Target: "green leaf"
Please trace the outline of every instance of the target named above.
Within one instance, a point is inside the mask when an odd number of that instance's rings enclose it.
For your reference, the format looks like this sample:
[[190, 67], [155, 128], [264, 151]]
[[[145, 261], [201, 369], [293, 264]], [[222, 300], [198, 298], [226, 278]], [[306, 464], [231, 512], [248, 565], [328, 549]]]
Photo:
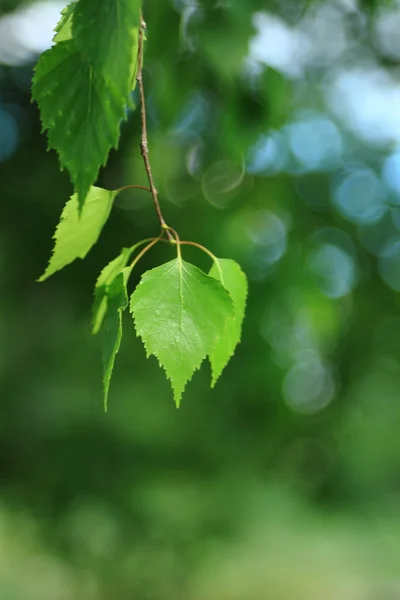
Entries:
[[137, 334], [142, 338], [148, 356], [155, 355], [171, 381], [175, 400], [178, 407], [186, 384], [206, 356], [212, 352], [224, 330], [226, 320], [233, 317], [233, 305], [228, 293], [216, 279], [208, 276], [194, 266], [178, 258], [161, 266], [146, 272], [131, 297], [130, 307], [135, 323]]
[[107, 305], [100, 331], [102, 350], [103, 372], [104, 402], [105, 411], [107, 411], [108, 397], [110, 381], [115, 361], [115, 357], [119, 350], [122, 338], [122, 311], [128, 306], [127, 284], [127, 280], [129, 273], [129, 267], [117, 275], [107, 289]]
[[83, 56], [91, 64], [95, 71], [101, 72], [106, 80], [115, 86], [118, 93], [127, 100], [128, 96], [132, 90], [137, 63], [141, 0], [80, 0], [74, 14], [73, 32]]
[[113, 285], [114, 281], [126, 266], [127, 263], [132, 252], [132, 248], [123, 248], [120, 254], [107, 265], [101, 272], [97, 280], [95, 287], [95, 298], [93, 310], [93, 326], [92, 333], [95, 334], [99, 331], [106, 313], [110, 287]]
[[72, 23], [73, 15], [76, 4], [76, 2], [72, 2], [61, 11], [61, 18], [55, 29], [56, 34], [53, 38], [53, 42], [59, 42], [68, 40], [72, 38]]
[[221, 282], [232, 298], [234, 309], [234, 315], [226, 321], [224, 334], [219, 340], [210, 355], [210, 361], [212, 369], [212, 387], [213, 387], [232, 356], [236, 347], [240, 341], [242, 327], [245, 311], [248, 286], [246, 277], [240, 267], [235, 261], [228, 259], [217, 259], [217, 264], [214, 263], [209, 273], [209, 275], [221, 281]]
[[61, 215], [60, 221], [54, 234], [55, 244], [48, 267], [38, 281], [43, 281], [53, 274], [78, 258], [84, 258], [96, 242], [105, 223], [110, 213], [113, 201], [119, 191], [110, 191], [92, 186], [87, 197], [80, 216], [79, 211], [77, 194], [73, 195], [66, 204]]
[[93, 325], [93, 334], [100, 332], [101, 343], [102, 347], [103, 371], [104, 401], [105, 410], [107, 410], [108, 395], [110, 382], [116, 355], [119, 350], [122, 337], [122, 312], [128, 304], [127, 287], [127, 280], [130, 272], [130, 268], [125, 267], [134, 248], [123, 248], [120, 254], [102, 270], [97, 280], [95, 288], [95, 295]]
[[33, 82], [32, 95], [39, 105], [43, 127], [48, 133], [49, 147], [57, 150], [61, 166], [68, 169], [77, 194], [80, 209], [83, 205], [90, 187], [97, 177], [100, 167], [105, 164], [110, 149], [117, 146], [120, 134], [120, 123], [125, 117], [125, 107], [128, 101], [117, 91], [115, 86], [106, 81], [103, 75], [92, 67], [83, 57], [74, 39], [60, 42], [42, 54], [36, 67]]

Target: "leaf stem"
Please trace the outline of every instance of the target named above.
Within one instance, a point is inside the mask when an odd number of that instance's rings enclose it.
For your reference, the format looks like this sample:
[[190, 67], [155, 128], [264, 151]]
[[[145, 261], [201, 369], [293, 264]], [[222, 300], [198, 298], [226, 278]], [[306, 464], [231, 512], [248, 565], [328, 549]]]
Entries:
[[138, 53], [138, 70], [136, 78], [138, 83], [140, 96], [141, 108], [141, 144], [140, 142], [141, 153], [143, 160], [149, 183], [149, 188], [152, 195], [158, 218], [162, 227], [166, 232], [169, 239], [171, 239], [171, 235], [168, 231], [158, 200], [158, 192], [155, 186], [153, 178], [151, 166], [149, 158], [147, 127], [146, 109], [143, 79], [143, 65], [144, 43], [144, 33], [146, 28], [146, 24], [141, 14], [141, 25], [139, 30]]
[[217, 257], [209, 250], [205, 247], [198, 243], [190, 241], [179, 241], [180, 246], [181, 245], [189, 245], [195, 247], [199, 249], [205, 253], [212, 259], [216, 266], [219, 272], [221, 281], [223, 285], [223, 275], [222, 270]]
[[178, 233], [172, 227], [166, 226], [165, 229], [168, 236], [168, 232], [172, 232], [173, 236], [174, 237], [170, 236], [169, 237], [168, 239], [169, 243], [176, 244], [177, 248], [177, 255], [180, 262], [182, 260], [181, 249], [180, 247], [181, 243]]
[[140, 241], [133, 245], [130, 249], [131, 253], [132, 253], [138, 248], [143, 245], [153, 241], [157, 239], [158, 241], [160, 238], [160, 236], [156, 238], [154, 237], [147, 238]]
[[130, 267], [130, 271], [134, 270], [133, 269], [143, 256], [155, 245], [161, 240], [164, 234], [163, 230], [160, 235], [156, 238], [153, 238], [141, 251], [135, 258], [131, 264]]
[[120, 188], [118, 188], [117, 192], [121, 192], [132, 189], [140, 189], [151, 193], [151, 189], [148, 187], [141, 185], [127, 185]]

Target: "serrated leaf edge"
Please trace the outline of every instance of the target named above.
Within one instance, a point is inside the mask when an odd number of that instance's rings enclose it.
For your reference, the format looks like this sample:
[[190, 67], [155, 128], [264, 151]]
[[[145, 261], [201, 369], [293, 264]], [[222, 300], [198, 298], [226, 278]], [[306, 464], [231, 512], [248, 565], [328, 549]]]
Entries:
[[[187, 378], [179, 395], [177, 394], [171, 378], [168, 373], [165, 366], [156, 352], [153, 352], [149, 350], [145, 341], [141, 333], [139, 332], [135, 316], [133, 310], [133, 303], [132, 301], [135, 290], [131, 294], [129, 301], [129, 311], [132, 317], [136, 334], [141, 340], [145, 349], [146, 357], [154, 356], [157, 360], [160, 366], [164, 370], [167, 380], [170, 381], [174, 399], [177, 408], [180, 408], [180, 402], [187, 385], [192, 379], [195, 372], [199, 370], [204, 361], [209, 357], [211, 352], [204, 355], [200, 360], [197, 365], [194, 366], [191, 376]], [[223, 331], [221, 331], [221, 335], [217, 336], [214, 342], [213, 349], [214, 349], [220, 339], [223, 335]], [[227, 291], [220, 280], [213, 278], [220, 283], [224, 290]], [[228, 294], [233, 306], [234, 304], [230, 294]], [[207, 273], [201, 272], [206, 276], [211, 277]], [[155, 269], [149, 269], [146, 273], [150, 272]]]
[[57, 225], [53, 235], [51, 239], [55, 241], [54, 242], [49, 261], [46, 268], [44, 272], [36, 281], [38, 282], [42, 282], [52, 275], [69, 265], [77, 259], [84, 259], [93, 247], [97, 242], [99, 238], [103, 228], [107, 221], [112, 209], [114, 201], [120, 190], [104, 190], [113, 193], [107, 213], [104, 219], [104, 221], [100, 228], [99, 233], [97, 237], [92, 245], [86, 253], [79, 255], [66, 264], [61, 268], [47, 275], [47, 272], [55, 252], [57, 238], [57, 234], [61, 225], [64, 220], [64, 217], [68, 204], [76, 193], [76, 192], [68, 199], [64, 206], [62, 211]]
[[[93, 292], [94, 300], [92, 308], [92, 335], [97, 335], [101, 328], [107, 308], [107, 296], [111, 286], [118, 275], [122, 273], [124, 277], [125, 283], [127, 286], [128, 272], [126, 265], [129, 261], [131, 253], [134, 251], [135, 246], [130, 247], [123, 247], [117, 256], [106, 264], [100, 272], [97, 278]], [[124, 251], [126, 251], [126, 261], [118, 272], [114, 276], [111, 280], [101, 285], [98, 284], [104, 272], [112, 262], [120, 258]], [[104, 287], [104, 295], [102, 299], [106, 304], [103, 316], [98, 324], [95, 320], [96, 314], [94, 309], [96, 302], [96, 293]], [[128, 301], [123, 310], [127, 308], [129, 301], [129, 296]]]
[[[211, 360], [210, 359], [211, 373], [212, 373], [211, 388], [213, 389], [221, 376], [226, 367], [234, 355], [238, 346], [241, 342], [240, 340], [233, 349], [225, 365], [222, 369], [218, 375], [215, 375], [215, 370], [213, 367]], [[248, 293], [249, 293], [247, 279], [246, 275], [238, 263], [236, 263], [238, 266], [240, 271], [244, 276], [246, 283], [246, 291], [244, 305], [244, 316], [245, 314], [247, 305]], [[223, 285], [223, 280], [219, 280], [225, 289], [228, 293], [235, 309], [236, 305], [228, 289]], [[243, 317], [240, 329], [240, 332], [242, 333], [244, 317]], [[235, 321], [236, 316], [228, 320], [230, 321]], [[228, 326], [228, 321], [225, 325]], [[210, 358], [211, 352], [209, 356]]]
[[114, 369], [116, 357], [119, 352], [121, 346], [123, 334], [122, 325], [122, 313], [124, 309], [118, 309], [119, 325], [119, 339], [117, 339], [116, 347], [110, 368], [110, 372], [108, 376], [107, 369], [105, 368], [104, 359], [102, 355], [103, 375], [103, 398], [104, 412], [107, 412], [108, 408], [108, 400], [111, 381], [112, 376]]
[[153, 352], [149, 350], [143, 336], [139, 333], [135, 317], [133, 312], [132, 303], [132, 297], [134, 292], [133, 291], [130, 298], [129, 307], [129, 312], [131, 313], [134, 323], [135, 330], [137, 337], [141, 339], [146, 353], [146, 358], [155, 357], [158, 363], [165, 373], [167, 379], [170, 383], [173, 393], [174, 400], [178, 409], [180, 406], [180, 402], [187, 385], [191, 380], [196, 371], [198, 371], [209, 354], [205, 354], [200, 360], [198, 364], [194, 366], [191, 376], [186, 379], [180, 393], [177, 392], [175, 387], [174, 387], [172, 378], [168, 374], [166, 367], [156, 352]]
[[[38, 80], [38, 70], [56, 48], [57, 47], [69, 45], [68, 51], [72, 57], [72, 50], [74, 50], [74, 54], [78, 54], [82, 63], [87, 65], [92, 68], [74, 38], [58, 42], [42, 53], [34, 68], [34, 75], [32, 79], [32, 101], [36, 102], [40, 110], [41, 126], [41, 134], [47, 134], [47, 152], [54, 150], [57, 154], [60, 170], [61, 172], [67, 170], [74, 187], [74, 191], [78, 194], [78, 209], [81, 214], [83, 206], [89, 190], [86, 192], [86, 196], [82, 199], [78, 190], [79, 186], [80, 174], [79, 170], [75, 173], [70, 167], [70, 161], [64, 151], [60, 150], [52, 141], [52, 137], [51, 130], [54, 125], [54, 120], [45, 122], [43, 118], [39, 99], [36, 95], [36, 84]], [[101, 77], [108, 92], [119, 104], [119, 124], [115, 131], [114, 138], [109, 147], [101, 163], [99, 164], [90, 184], [89, 189], [94, 183], [97, 179], [101, 168], [107, 164], [110, 152], [113, 149], [117, 150], [119, 145], [121, 134], [121, 123], [127, 120], [128, 116], [127, 111], [129, 104], [129, 97], [125, 98], [119, 94], [115, 94], [115, 89], [111, 82], [99, 71], [96, 71], [96, 77]]]
[[[104, 359], [103, 347], [102, 350], [103, 380], [103, 399], [104, 411], [107, 412], [108, 408], [108, 399], [110, 386], [115, 364], [116, 358], [120, 350], [123, 337], [123, 320], [122, 315], [128, 306], [129, 304], [129, 298], [127, 292], [127, 283], [129, 275], [129, 268], [124, 267], [116, 276], [109, 285], [111, 285], [119, 275], [122, 275], [125, 288], [126, 302], [125, 304], [117, 309], [119, 321], [119, 338], [116, 343], [110, 368], [108, 378], [107, 375], [107, 371]], [[104, 319], [103, 322], [100, 327], [104, 324]]]

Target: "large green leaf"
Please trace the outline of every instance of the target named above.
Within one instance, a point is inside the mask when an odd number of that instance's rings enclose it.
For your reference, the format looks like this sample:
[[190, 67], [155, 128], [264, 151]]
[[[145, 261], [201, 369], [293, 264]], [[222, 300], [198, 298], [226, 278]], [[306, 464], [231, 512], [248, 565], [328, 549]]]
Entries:
[[97, 240], [111, 210], [113, 201], [118, 192], [105, 190], [101, 188], [91, 187], [80, 215], [79, 210], [77, 194], [73, 195], [66, 204], [61, 215], [60, 221], [54, 234], [55, 244], [49, 264], [43, 275], [38, 280], [43, 281], [53, 274], [78, 258], [84, 258]]
[[138, 43], [138, 34], [140, 23], [140, 10], [141, 0], [87, 0], [80, 0], [74, 12], [73, 29], [74, 35], [85, 59], [90, 63], [95, 71], [102, 73], [107, 82], [111, 83], [119, 94], [126, 99], [131, 92], [137, 63]]
[[123, 248], [120, 254], [107, 265], [101, 272], [97, 280], [95, 287], [95, 298], [93, 310], [93, 327], [92, 331], [94, 335], [99, 331], [103, 321], [106, 312], [109, 295], [109, 290], [117, 276], [122, 272], [126, 265], [132, 252], [132, 248]]
[[105, 312], [100, 331], [102, 349], [103, 371], [104, 403], [105, 410], [107, 410], [109, 388], [116, 355], [119, 350], [122, 338], [122, 311], [128, 306], [127, 283], [127, 278], [129, 274], [129, 268], [119, 273], [112, 281], [107, 290], [107, 303]]
[[234, 307], [234, 315], [226, 321], [224, 334], [218, 341], [210, 355], [210, 361], [212, 369], [212, 385], [213, 387], [233, 354], [240, 340], [243, 320], [245, 312], [247, 292], [248, 286], [246, 277], [240, 267], [235, 261], [228, 259], [217, 259], [217, 263], [214, 263], [210, 271], [209, 275], [218, 279], [229, 293], [232, 299]]
[[102, 73], [97, 70], [84, 58], [74, 39], [60, 42], [42, 54], [35, 70], [32, 93], [40, 108], [43, 129], [48, 131], [49, 147], [57, 150], [61, 166], [68, 169], [78, 195], [79, 206], [82, 207], [90, 187], [97, 177], [100, 167], [106, 162], [109, 150], [117, 145], [120, 133], [120, 122], [124, 119], [127, 98], [122, 97], [115, 86], [106, 81]]
[[145, 273], [131, 297], [130, 307], [135, 323], [137, 334], [142, 338], [148, 355], [155, 355], [171, 381], [175, 401], [178, 406], [186, 384], [206, 356], [211, 353], [224, 331], [225, 322], [233, 316], [233, 305], [228, 293], [217, 279], [208, 276], [194, 266], [178, 258]]

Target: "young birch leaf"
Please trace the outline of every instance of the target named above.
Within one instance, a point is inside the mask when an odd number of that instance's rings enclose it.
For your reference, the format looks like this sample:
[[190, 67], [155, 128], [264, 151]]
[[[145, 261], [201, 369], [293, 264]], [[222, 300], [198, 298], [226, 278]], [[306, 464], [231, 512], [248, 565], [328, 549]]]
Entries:
[[66, 204], [61, 215], [60, 221], [54, 234], [55, 244], [48, 267], [38, 281], [43, 281], [53, 274], [78, 258], [84, 258], [96, 242], [105, 223], [110, 213], [113, 201], [118, 192], [95, 187], [91, 187], [81, 214], [79, 212], [77, 194], [73, 195]]
[[248, 285], [246, 277], [240, 267], [235, 261], [228, 259], [218, 259], [218, 265], [214, 263], [209, 273], [210, 276], [220, 280], [223, 285], [230, 295], [232, 299], [234, 308], [234, 315], [226, 321], [224, 333], [220, 338], [210, 355], [210, 360], [212, 371], [212, 387], [213, 387], [232, 356], [236, 347], [240, 341], [241, 335], [242, 323], [244, 318]]
[[110, 149], [117, 146], [120, 133], [120, 123], [124, 118], [127, 99], [120, 94], [114, 85], [106, 81], [102, 73], [93, 69], [92, 65], [84, 59], [74, 38], [58, 43], [42, 54], [36, 66], [32, 90], [32, 95], [39, 105], [43, 129], [48, 131], [49, 148], [54, 148], [58, 153], [61, 166], [68, 169], [77, 194], [80, 210], [83, 205], [90, 187], [97, 177], [100, 167], [105, 164]]
[[130, 307], [135, 323], [137, 334], [142, 338], [148, 356], [155, 355], [171, 382], [177, 407], [186, 384], [206, 356], [212, 352], [224, 330], [225, 322], [233, 316], [233, 305], [228, 293], [216, 279], [207, 275], [194, 266], [178, 258], [145, 273], [136, 289], [131, 296]]
[[74, 35], [85, 59], [92, 65], [95, 71], [101, 72], [104, 77], [110, 84], [114, 85], [118, 93], [127, 100], [133, 86], [137, 62], [140, 19], [140, 10], [141, 0], [88, 0], [80, 0], [74, 13], [73, 28]]
[[128, 306], [127, 283], [127, 279], [129, 272], [129, 268], [119, 273], [113, 280], [107, 290], [107, 304], [104, 317], [100, 331], [102, 349], [103, 371], [104, 401], [104, 406], [106, 412], [107, 410], [108, 396], [111, 377], [115, 361], [115, 357], [119, 350], [122, 338], [122, 311]]
[[95, 287], [95, 297], [93, 309], [93, 324], [92, 333], [95, 334], [99, 331], [106, 313], [109, 295], [109, 290], [114, 281], [126, 266], [132, 252], [132, 248], [123, 248], [120, 254], [107, 265], [101, 272], [97, 280]]

